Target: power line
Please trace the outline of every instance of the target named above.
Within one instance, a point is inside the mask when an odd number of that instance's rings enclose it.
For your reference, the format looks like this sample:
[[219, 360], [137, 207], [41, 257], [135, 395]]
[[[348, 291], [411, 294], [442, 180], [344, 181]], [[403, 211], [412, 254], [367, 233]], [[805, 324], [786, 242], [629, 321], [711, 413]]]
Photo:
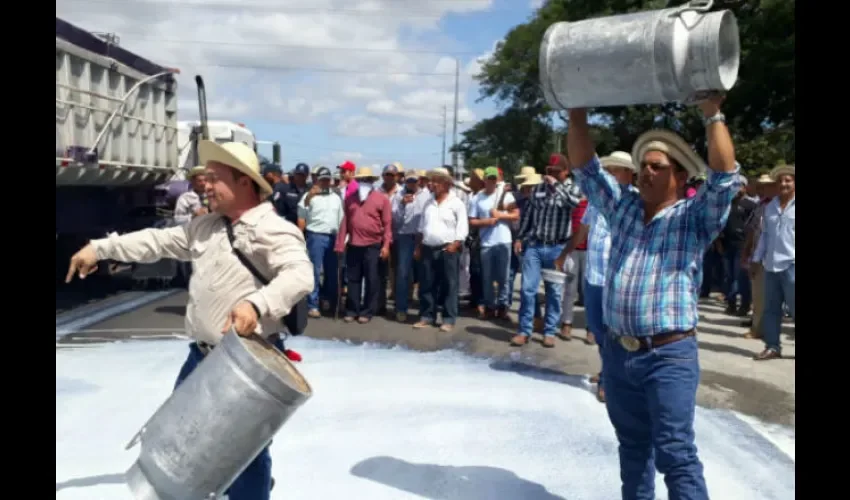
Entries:
[[[280, 66], [248, 64], [226, 64], [198, 63], [186, 63], [185, 66], [205, 68], [204, 67], [217, 68], [246, 69], [264, 71], [279, 71], [283, 72], [292, 71], [301, 71], [323, 73], [362, 74], [394, 76], [455, 76], [455, 72], [423, 72], [401, 71], [378, 72], [372, 71], [348, 69], [324, 68], [314, 68], [295, 66]], [[170, 63], [161, 66], [179, 68], [182, 64]]]
[[119, 34], [125, 38], [145, 40], [153, 41], [159, 43], [190, 44], [229, 46], [264, 47], [289, 49], [310, 50], [347, 51], [364, 52], [425, 54], [444, 55], [481, 55], [477, 52], [467, 51], [444, 51], [409, 49], [369, 48], [298, 45], [255, 42], [206, 41], [202, 40], [174, 39], [166, 39], [131, 33], [129, 35], [123, 31]]
[[[380, 17], [394, 17], [432, 19], [438, 19], [447, 14], [453, 14], [457, 15], [481, 13], [481, 10], [432, 12], [423, 10], [404, 8], [395, 8], [376, 10], [316, 7], [281, 6], [268, 3], [232, 3], [201, 1], [175, 3], [170, 1], [146, 0], [131, 0], [127, 1], [109, 0], [64, 0], [71, 3], [106, 4], [116, 6], [116, 4], [133, 5], [166, 5], [171, 9], [190, 9], [202, 7], [210, 9], [247, 10], [294, 13], [313, 13], [357, 15]], [[428, 0], [431, 4], [456, 5], [470, 4], [480, 0]], [[487, 13], [509, 12], [507, 10], [495, 10], [487, 9]]]

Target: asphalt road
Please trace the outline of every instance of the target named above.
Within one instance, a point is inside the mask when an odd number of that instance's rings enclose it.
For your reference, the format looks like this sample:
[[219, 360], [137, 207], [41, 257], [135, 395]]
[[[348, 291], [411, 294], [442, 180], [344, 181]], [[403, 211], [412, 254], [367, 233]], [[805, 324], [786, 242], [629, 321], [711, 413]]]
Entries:
[[[698, 330], [702, 371], [698, 400], [701, 406], [731, 409], [774, 423], [795, 426], [795, 343], [794, 326], [788, 323], [783, 326], [783, 352], [785, 359], [757, 363], [750, 358], [764, 347], [760, 341], [743, 339], [743, 334], [747, 329], [741, 326], [741, 318], [726, 316], [720, 303], [706, 299], [701, 305], [701, 322]], [[516, 330], [508, 325], [477, 320], [469, 315], [460, 318], [454, 331], [448, 335], [435, 329], [415, 330], [405, 324], [377, 317], [367, 325], [348, 324], [328, 318], [311, 320], [306, 335], [316, 338], [348, 340], [355, 343], [366, 342], [402, 346], [421, 351], [458, 349], [473, 355], [494, 358], [505, 358], [572, 375], [588, 375], [599, 371], [598, 348], [584, 345], [584, 309], [577, 306], [572, 342], [559, 341], [554, 349], [543, 348], [538, 341], [521, 348], [509, 347], [508, 340]], [[65, 348], [81, 343], [112, 341], [131, 338], [169, 337], [183, 334], [183, 315], [185, 311], [186, 295], [181, 292], [63, 337], [57, 341], [57, 348]], [[302, 352], [308, 363], [310, 352]], [[290, 345], [297, 350], [297, 338]]]

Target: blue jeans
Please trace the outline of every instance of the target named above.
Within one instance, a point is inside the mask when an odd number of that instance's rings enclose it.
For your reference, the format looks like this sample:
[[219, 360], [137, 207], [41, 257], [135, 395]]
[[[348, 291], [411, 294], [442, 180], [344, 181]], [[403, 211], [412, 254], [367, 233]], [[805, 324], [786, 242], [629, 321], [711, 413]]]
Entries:
[[773, 349], [781, 353], [781, 343], [780, 338], [781, 326], [784, 313], [783, 308], [783, 301], [787, 306], [792, 317], [796, 322], [795, 309], [795, 267], [793, 263], [789, 268], [779, 272], [764, 272], [764, 305], [761, 326], [766, 348]]
[[702, 466], [695, 444], [694, 421], [697, 389], [700, 377], [697, 340], [694, 336], [655, 348], [633, 352], [626, 351], [615, 337], [607, 337], [602, 347], [603, 367], [607, 410], [619, 443], [621, 494], [623, 500], [655, 500], [655, 468], [663, 474], [670, 500], [705, 500], [709, 499]]
[[397, 252], [395, 279], [395, 308], [397, 313], [407, 313], [408, 309], [409, 293], [410, 281], [415, 274], [414, 267], [420, 264], [412, 259], [415, 247], [415, 234], [405, 235], [400, 234], [394, 242]]
[[[500, 244], [481, 248], [481, 274], [483, 303], [479, 304], [491, 309], [498, 307], [506, 309], [508, 305], [509, 287], [508, 280], [510, 264], [511, 248], [510, 244]], [[493, 282], [498, 282], [498, 295], [494, 294]]]
[[[533, 309], [536, 303], [537, 291], [540, 285], [542, 269], [555, 267], [555, 261], [559, 256], [565, 245], [544, 245], [535, 243], [527, 246], [524, 250], [522, 261], [521, 294], [521, 301], [519, 315], [519, 334], [530, 336], [533, 330]], [[544, 282], [546, 306], [544, 320], [544, 336], [555, 335], [560, 329], [561, 303], [563, 283], [552, 283]]]
[[[271, 488], [271, 457], [267, 446], [260, 453], [236, 479], [232, 484], [227, 492], [229, 500], [269, 500]], [[185, 380], [205, 357], [195, 343], [189, 345], [189, 354], [180, 371], [175, 384], [175, 389]], [[283, 345], [275, 344], [279, 348]]]
[[[309, 258], [313, 266], [314, 276], [314, 289], [308, 296], [308, 310], [318, 310], [320, 298], [330, 301], [335, 306], [337, 298], [337, 286], [338, 258], [334, 250], [336, 235], [332, 234], [324, 234], [307, 231], [306, 236], [306, 245]], [[321, 274], [324, 269], [324, 282], [321, 281]]]
[[737, 295], [740, 294], [741, 298], [741, 310], [745, 311], [749, 309], [752, 303], [752, 290], [748, 272], [740, 265], [741, 249], [739, 245], [729, 245], [724, 248], [723, 262], [726, 281], [724, 290], [728, 307], [736, 307]]
[[[584, 302], [587, 330], [593, 334], [598, 346], [600, 357], [602, 356], [603, 343], [606, 341], [607, 333], [603, 320], [603, 286], [592, 285], [586, 281], [583, 283], [584, 289]], [[603, 376], [601, 374], [598, 381], [601, 387]], [[602, 371], [604, 373], [604, 366]]]
[[[508, 306], [511, 307], [513, 303], [513, 292], [516, 278], [522, 265], [522, 256], [512, 251], [509, 273], [509, 285]], [[535, 299], [534, 318], [542, 318], [542, 308], [539, 300]]]

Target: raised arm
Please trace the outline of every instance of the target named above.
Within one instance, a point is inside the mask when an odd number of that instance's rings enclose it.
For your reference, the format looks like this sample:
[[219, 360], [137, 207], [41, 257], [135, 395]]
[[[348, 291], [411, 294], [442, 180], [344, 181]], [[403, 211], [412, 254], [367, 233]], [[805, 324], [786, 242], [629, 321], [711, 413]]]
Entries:
[[689, 213], [696, 226], [701, 232], [700, 236], [707, 246], [720, 233], [727, 221], [732, 200], [741, 187], [732, 139], [725, 122], [725, 118], [720, 111], [720, 104], [724, 98], [716, 96], [700, 104], [705, 121], [708, 146], [709, 173], [706, 182], [693, 198]]
[[589, 204], [593, 204], [608, 219], [614, 214], [622, 196], [622, 190], [614, 177], [604, 171], [595, 152], [595, 148], [590, 133], [590, 129], [587, 119], [587, 111], [583, 109], [569, 110], [569, 118], [567, 140], [568, 156], [573, 169], [573, 173], [578, 185], [587, 198]]
[[[105, 260], [109, 259], [129, 263], [151, 263], [166, 258], [184, 261], [192, 260], [189, 248], [189, 225], [178, 226], [160, 229], [146, 229], [120, 235], [113, 233], [102, 239], [92, 240], [91, 244], [96, 252], [98, 260]], [[197, 218], [193, 221], [201, 221], [201, 218]]]

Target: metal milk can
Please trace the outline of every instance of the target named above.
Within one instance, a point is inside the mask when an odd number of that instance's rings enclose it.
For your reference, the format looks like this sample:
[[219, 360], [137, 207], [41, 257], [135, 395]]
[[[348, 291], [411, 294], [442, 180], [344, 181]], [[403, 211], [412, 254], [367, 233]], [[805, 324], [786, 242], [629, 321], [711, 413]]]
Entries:
[[127, 449], [141, 442], [139, 458], [126, 474], [127, 482], [137, 500], [193, 500], [218, 498], [271, 440], [279, 429], [312, 394], [312, 389], [306, 380], [282, 353], [258, 336], [245, 338], [229, 332], [162, 405], [129, 443]]
[[542, 41], [539, 56], [540, 78], [546, 102], [555, 109], [581, 108], [644, 104], [657, 104], [674, 101], [693, 102], [707, 91], [727, 91], [736, 83], [739, 66], [740, 46], [737, 20], [730, 10], [707, 12], [713, 6], [713, 0], [689, 2], [681, 7], [590, 19], [574, 22], [558, 22], [548, 28]]

